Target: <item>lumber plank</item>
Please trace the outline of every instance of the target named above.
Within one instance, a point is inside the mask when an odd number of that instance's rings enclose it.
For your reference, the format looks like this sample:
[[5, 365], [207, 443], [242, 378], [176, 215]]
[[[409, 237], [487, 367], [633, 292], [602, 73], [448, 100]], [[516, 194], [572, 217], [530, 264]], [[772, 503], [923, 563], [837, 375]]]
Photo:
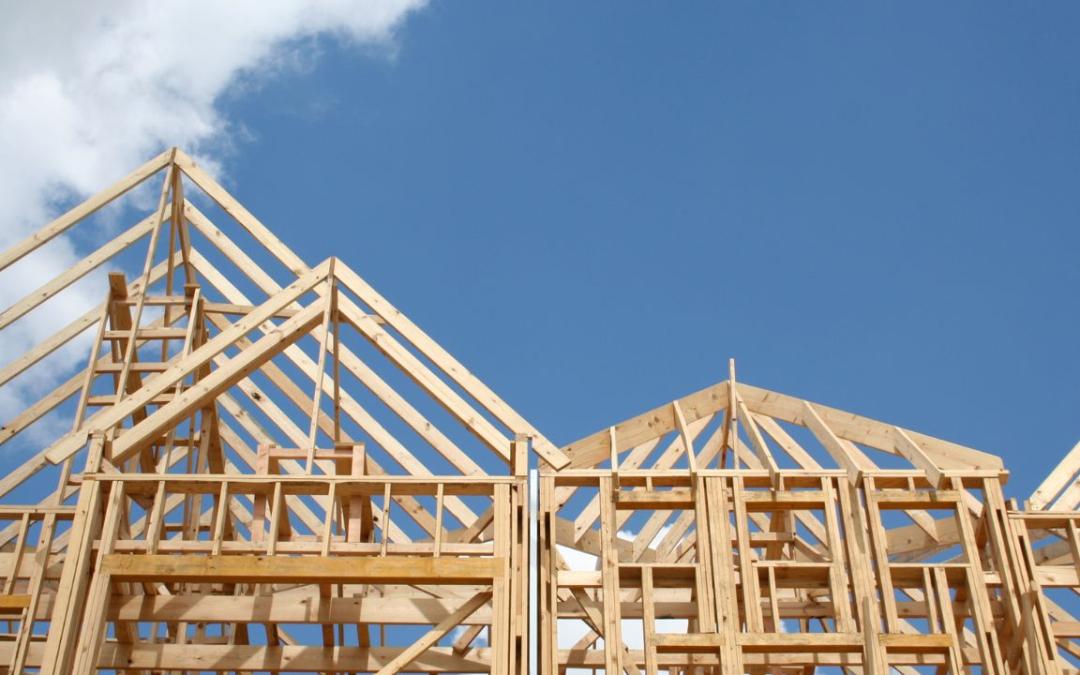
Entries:
[[163, 152], [112, 185], [79, 204], [12, 247], [0, 254], [0, 272], [22, 258], [66, 231], [71, 227], [122, 195], [168, 165], [174, 149], [170, 149]]
[[465, 585], [489, 583], [500, 574], [502, 558], [400, 557], [316, 558], [308, 556], [194, 556], [109, 554], [103, 559], [103, 568], [117, 581], [143, 582], [167, 579], [180, 582], [281, 583], [309, 584], [328, 583], [421, 584]]

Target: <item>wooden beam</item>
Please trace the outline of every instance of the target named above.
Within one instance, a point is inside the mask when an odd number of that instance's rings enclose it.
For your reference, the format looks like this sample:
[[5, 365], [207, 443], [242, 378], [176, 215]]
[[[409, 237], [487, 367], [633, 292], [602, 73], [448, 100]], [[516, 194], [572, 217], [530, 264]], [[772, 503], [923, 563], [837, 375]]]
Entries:
[[7, 309], [0, 313], [0, 330], [28, 313], [89, 273], [148, 234], [157, 224], [157, 214], [148, 217], [119, 235], [35, 290]]
[[324, 583], [486, 585], [498, 576], [503, 561], [499, 558], [405, 557], [335, 557], [323, 558], [307, 556], [196, 556], [111, 554], [104, 557], [103, 568], [115, 581], [142, 582], [162, 581], [204, 583], [277, 583], [310, 584]]
[[483, 591], [475, 595], [463, 604], [459, 608], [439, 622], [429, 631], [396, 656], [379, 670], [375, 675], [395, 675], [410, 664], [422, 654], [435, 644], [452, 629], [458, 625], [471, 614], [491, 600], [493, 594], [489, 591]]
[[[284, 322], [277, 330], [266, 335], [249, 348], [241, 352], [227, 363], [184, 391], [126, 432], [113, 444], [113, 457], [122, 460], [153, 442], [163, 432], [247, 375], [298, 339], [317, 323], [322, 315], [322, 307], [314, 303], [299, 314]], [[162, 378], [158, 377], [137, 393], [125, 399], [124, 404], [139, 399], [142, 393], [160, 383]], [[111, 411], [121, 408], [123, 403], [106, 410]]]
[[1069, 482], [1080, 470], [1080, 441], [1072, 449], [1050, 473], [1033, 493], [1029, 499], [1030, 508], [1038, 510], [1045, 508], [1066, 486]]
[[[628, 450], [673, 431], [677, 426], [673, 406], [669, 403], [615, 425], [617, 447], [623, 450]], [[572, 460], [568, 468], [575, 469], [595, 466], [609, 458], [610, 438], [608, 428], [604, 429], [563, 447], [564, 453]], [[688, 424], [724, 408], [728, 403], [728, 389], [725, 383], [720, 383], [678, 399], [679, 406]]]
[[848, 474], [851, 483], [857, 483], [862, 471], [873, 470], [874, 466], [868, 466], [860, 462], [858, 457], [852, 454], [836, 435], [832, 429], [824, 422], [813, 405], [808, 402], [803, 402], [801, 420], [814, 434], [826, 450]]
[[[112, 642], [102, 650], [99, 667], [104, 669], [203, 672], [262, 672], [337, 673], [374, 672], [401, 653], [401, 647], [349, 647], [339, 646], [327, 649], [296, 645], [271, 647], [235, 644], [231, 645], [147, 644], [121, 645]], [[468, 673], [487, 672], [490, 661], [490, 649], [471, 649], [460, 655], [456, 654], [449, 648], [431, 648], [413, 659], [413, 667], [421, 673]]]
[[88, 419], [82, 429], [68, 434], [52, 444], [45, 453], [50, 462], [59, 463], [82, 448], [89, 433], [93, 431], [109, 429], [128, 417], [133, 411], [145, 406], [147, 402], [174, 386], [177, 382], [205, 364], [210, 359], [230, 346], [237, 338], [246, 334], [265, 321], [278, 310], [288, 305], [326, 279], [329, 269], [329, 260], [316, 268], [261, 305], [258, 310], [244, 317], [154, 378], [135, 394], [128, 397], [121, 403], [101, 411]]
[[0, 254], [0, 272], [25, 256], [64, 232], [72, 226], [131, 189], [162, 169], [168, 164], [173, 150], [169, 149], [161, 153], [122, 179], [73, 208], [19, 243]]
[[935, 487], [942, 483], [942, 474], [941, 470], [920, 446], [911, 438], [909, 434], [899, 427], [894, 427], [896, 442], [895, 447], [897, 452], [903, 456], [916, 467], [926, 472], [928, 480]]
[[[115, 595], [110, 602], [108, 616], [110, 620], [204, 623], [209, 622], [246, 622], [257, 616], [271, 623], [292, 624], [308, 623], [329, 624], [377, 623], [397, 625], [419, 625], [440, 622], [454, 612], [460, 602], [453, 598], [435, 598], [411, 595], [372, 597], [344, 597], [320, 598], [317, 593], [302, 591], [280, 591], [272, 595], [240, 596], [225, 596], [201, 594], [183, 595]], [[489, 625], [492, 619], [490, 608], [481, 607], [458, 623], [468, 625]]]
[[[886, 452], [895, 453], [893, 425], [881, 422], [814, 402], [814, 408], [818, 415], [833, 431], [838, 437]], [[1002, 469], [1003, 463], [999, 457], [954, 443], [906, 429], [909, 436], [943, 468], [980, 469]], [[739, 382], [738, 389], [751, 411], [768, 415], [791, 423], [802, 424], [803, 400], [798, 398]]]
[[[484, 471], [477, 463], [349, 349], [343, 345], [340, 349], [342, 365], [401, 419], [464, 475], [484, 475]], [[418, 461], [411, 463], [409, 450], [393, 436], [346, 391], [342, 391], [339, 397], [343, 412], [352, 419], [381, 446], [413, 473], [424, 471], [423, 464]], [[196, 251], [192, 251], [192, 259], [195, 266], [217, 290], [235, 301], [248, 302], [247, 298], [201, 255]], [[307, 374], [315, 374], [315, 363], [298, 347], [292, 346], [285, 350], [285, 356]], [[244, 271], [258, 269], [249, 259], [234, 260]], [[271, 280], [263, 289], [272, 294], [281, 289]], [[221, 318], [211, 317], [211, 322], [220, 325]], [[252, 271], [251, 278], [258, 283], [259, 275]], [[318, 340], [322, 336], [317, 329], [312, 335]], [[242, 255], [238, 250], [231, 253]]]

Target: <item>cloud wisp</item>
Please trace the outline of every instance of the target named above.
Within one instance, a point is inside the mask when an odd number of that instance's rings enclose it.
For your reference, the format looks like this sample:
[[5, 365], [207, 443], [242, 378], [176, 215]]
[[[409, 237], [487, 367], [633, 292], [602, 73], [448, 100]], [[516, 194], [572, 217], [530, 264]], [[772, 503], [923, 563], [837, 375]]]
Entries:
[[[10, 3], [0, 10], [0, 204], [0, 250], [6, 249], [52, 219], [65, 207], [105, 187], [168, 146], [182, 146], [212, 165], [221, 161], [228, 146], [229, 131], [239, 124], [221, 112], [220, 102], [225, 95], [244, 95], [246, 84], [289, 67], [311, 56], [313, 38], [326, 35], [351, 45], [392, 51], [396, 32], [408, 15], [423, 5], [425, 0], [323, 0], [315, 3], [292, 0], [239, 0], [227, 3], [198, 0], [181, 4], [109, 0], [91, 3]], [[99, 282], [76, 284], [48, 302], [50, 311], [33, 313], [6, 328], [0, 347], [0, 365], [18, 356], [99, 301], [103, 285]], [[0, 274], [0, 309], [9, 306], [86, 254], [70, 240], [62, 237]], [[0, 417], [7, 417], [56, 380], [59, 372], [74, 365], [76, 353], [85, 358], [85, 341], [57, 355], [55, 368], [34, 369], [0, 389]]]

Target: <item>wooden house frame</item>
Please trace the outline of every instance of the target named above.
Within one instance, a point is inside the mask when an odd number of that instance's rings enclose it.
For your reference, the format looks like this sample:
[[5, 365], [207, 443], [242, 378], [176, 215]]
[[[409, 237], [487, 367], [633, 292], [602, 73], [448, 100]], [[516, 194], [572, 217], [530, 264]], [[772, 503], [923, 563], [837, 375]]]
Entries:
[[1075, 607], [1079, 567], [1080, 443], [1022, 510], [1002, 492], [1008, 474], [997, 457], [901, 428], [735, 381], [733, 362], [729, 379], [565, 446], [569, 467], [542, 471], [540, 509], [542, 673], [574, 668], [653, 675], [659, 672], [756, 673], [860, 672], [869, 673], [1076, 673], [1080, 656], [1080, 623], [1047, 593], [1061, 588]]
[[[119, 198], [149, 214], [0, 314], [0, 332], [50, 311], [50, 301], [103, 268], [134, 260], [137, 274], [107, 273], [103, 301], [0, 366], [0, 388], [43, 374], [60, 382], [26, 397], [24, 410], [0, 410], [0, 441], [26, 457], [0, 483], [0, 668], [12, 673], [191, 672], [655, 673], [1077, 673], [1080, 625], [1068, 608], [1080, 589], [1080, 444], [1023, 507], [1004, 498], [1005, 468], [994, 455], [736, 381], [733, 362], [727, 380], [559, 448], [339, 259], [307, 265], [188, 156], [172, 148], [0, 255], [0, 272], [29, 269], [38, 250], [85, 227], [93, 233], [102, 210]], [[58, 354], [83, 350], [85, 368], [56, 377]]]

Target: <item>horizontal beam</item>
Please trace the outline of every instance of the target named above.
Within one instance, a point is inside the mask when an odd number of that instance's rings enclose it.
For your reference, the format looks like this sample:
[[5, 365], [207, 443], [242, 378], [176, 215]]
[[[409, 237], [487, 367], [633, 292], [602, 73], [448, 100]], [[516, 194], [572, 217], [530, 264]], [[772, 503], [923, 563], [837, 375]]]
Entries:
[[[239, 645], [204, 645], [148, 644], [126, 645], [110, 643], [104, 646], [97, 667], [105, 669], [144, 670], [174, 670], [204, 672], [374, 672], [392, 661], [404, 649], [391, 647], [328, 647], [294, 646], [274, 647]], [[454, 654], [451, 648], [431, 648], [413, 659], [406, 670], [433, 673], [465, 673], [488, 672], [490, 668], [490, 649], [473, 649], [461, 655]]]
[[502, 558], [461, 559], [457, 558], [388, 557], [332, 558], [265, 556], [207, 556], [129, 555], [112, 554], [105, 557], [102, 570], [110, 574], [113, 581], [124, 582], [293, 583], [303, 584], [334, 583], [488, 585], [501, 574]]
[[509, 484], [523, 484], [523, 479], [507, 476], [439, 476], [379, 475], [358, 476], [340, 475], [318, 475], [200, 474], [100, 473], [86, 474], [86, 478], [104, 482], [124, 482], [126, 494], [154, 494], [159, 484], [165, 482], [167, 492], [191, 494], [217, 494], [222, 483], [229, 483], [230, 494], [272, 494], [276, 483], [280, 483], [285, 494], [327, 494], [330, 484], [336, 484], [336, 495], [381, 495], [385, 486], [390, 485], [394, 495], [435, 495], [440, 484], [446, 495], [492, 496], [496, 485]]
[[[863, 654], [850, 652], [755, 652], [743, 653], [743, 666], [772, 667], [844, 667], [861, 668]], [[604, 666], [604, 649], [585, 650], [581, 649], [561, 649], [558, 653], [558, 665], [573, 668], [598, 669]], [[714, 653], [657, 653], [656, 665], [661, 668], [697, 666], [703, 667], [720, 665], [714, 650]], [[900, 652], [887, 654], [887, 660], [890, 666], [938, 666], [946, 664], [945, 655], [940, 653], [921, 653]], [[632, 662], [641, 666], [645, 663], [643, 650], [627, 650], [623, 655], [624, 663]], [[980, 663], [974, 651], [964, 650], [965, 663]]]
[[24, 594], [16, 595], [0, 595], [0, 615], [18, 615], [25, 609], [29, 607], [31, 596]]
[[[328, 624], [379, 623], [393, 625], [429, 625], [443, 620], [454, 612], [461, 600], [424, 597], [320, 597], [318, 593], [284, 592], [265, 596], [217, 596], [200, 594], [175, 596], [149, 595], [114, 595], [108, 606], [110, 620], [204, 623], [209, 622], [244, 623], [256, 620], [263, 622], [293, 624], [305, 623]], [[467, 625], [489, 625], [493, 614], [489, 607], [481, 607], [460, 622]]]

